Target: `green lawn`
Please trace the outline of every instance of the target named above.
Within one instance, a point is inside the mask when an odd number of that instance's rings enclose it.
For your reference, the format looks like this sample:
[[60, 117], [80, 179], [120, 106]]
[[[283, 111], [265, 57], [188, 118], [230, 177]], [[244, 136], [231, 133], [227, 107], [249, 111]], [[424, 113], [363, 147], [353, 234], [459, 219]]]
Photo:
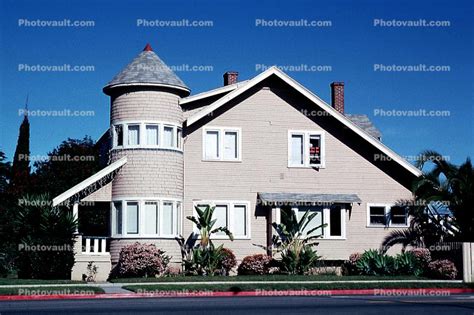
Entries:
[[209, 277], [197, 276], [183, 276], [152, 278], [119, 278], [110, 280], [111, 282], [118, 283], [150, 282], [199, 282], [222, 281], [234, 282], [243, 281], [346, 281], [369, 280], [428, 280], [428, 278], [409, 276], [344, 276], [322, 275], [315, 275], [311, 276], [305, 275], [264, 275], [262, 276], [213, 276]]
[[0, 295], [42, 295], [65, 294], [100, 294], [104, 293], [104, 289], [97, 287], [92, 287], [85, 286], [81, 287], [37, 287], [15, 288], [0, 288]]
[[0, 278], [0, 285], [13, 285], [34, 284], [75, 284], [84, 283], [80, 281], [64, 280], [50, 280], [28, 279], [6, 278]]
[[263, 290], [327, 290], [350, 289], [384, 289], [397, 288], [401, 289], [406, 288], [414, 289], [425, 288], [467, 288], [471, 287], [462, 283], [421, 283], [414, 282], [410, 283], [326, 283], [316, 284], [312, 283], [304, 284], [233, 284], [196, 284], [173, 286], [175, 285], [135, 285], [125, 286], [122, 288], [135, 292], [139, 292], [143, 293], [147, 292], [170, 291], [186, 292], [213, 291], [226, 291], [233, 292]]

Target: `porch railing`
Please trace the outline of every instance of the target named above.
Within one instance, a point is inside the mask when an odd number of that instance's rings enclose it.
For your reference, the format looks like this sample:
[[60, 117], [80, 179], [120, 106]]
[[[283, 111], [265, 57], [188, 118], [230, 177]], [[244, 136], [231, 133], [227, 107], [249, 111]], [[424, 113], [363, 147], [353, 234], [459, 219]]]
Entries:
[[107, 237], [86, 236], [82, 236], [82, 253], [88, 255], [105, 255], [110, 253], [107, 250]]

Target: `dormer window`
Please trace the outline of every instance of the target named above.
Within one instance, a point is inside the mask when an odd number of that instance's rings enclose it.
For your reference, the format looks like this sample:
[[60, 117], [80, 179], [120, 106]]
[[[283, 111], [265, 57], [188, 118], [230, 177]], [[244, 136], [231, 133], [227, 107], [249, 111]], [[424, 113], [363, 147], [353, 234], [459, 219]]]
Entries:
[[323, 131], [289, 131], [288, 140], [288, 167], [306, 167], [325, 168], [325, 136]]

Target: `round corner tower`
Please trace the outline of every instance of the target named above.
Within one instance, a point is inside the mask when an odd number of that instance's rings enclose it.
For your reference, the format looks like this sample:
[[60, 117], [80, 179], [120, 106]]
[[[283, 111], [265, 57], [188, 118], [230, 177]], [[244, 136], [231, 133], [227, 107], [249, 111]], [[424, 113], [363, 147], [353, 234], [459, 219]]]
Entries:
[[127, 161], [112, 182], [111, 231], [112, 241], [111, 246], [112, 260], [116, 262], [114, 247], [120, 248], [123, 244], [116, 244], [121, 240], [142, 238], [149, 239], [170, 238], [179, 234], [181, 226], [181, 216], [184, 187], [184, 168], [182, 132], [183, 113], [179, 103], [180, 98], [189, 95], [190, 90], [162, 60], [153, 51], [148, 43], [144, 50], [103, 88], [104, 93], [111, 97], [111, 107], [110, 118], [112, 144], [110, 154], [111, 164], [125, 157]]

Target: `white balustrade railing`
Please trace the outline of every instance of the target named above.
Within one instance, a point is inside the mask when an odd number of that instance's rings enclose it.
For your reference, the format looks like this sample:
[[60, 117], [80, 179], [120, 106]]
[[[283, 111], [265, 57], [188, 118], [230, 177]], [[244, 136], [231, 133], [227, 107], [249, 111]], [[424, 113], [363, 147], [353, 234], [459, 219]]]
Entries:
[[85, 246], [83, 246], [83, 250], [82, 253], [85, 254], [103, 255], [108, 253], [106, 249], [106, 238], [104, 237], [83, 236], [83, 242], [85, 239]]

